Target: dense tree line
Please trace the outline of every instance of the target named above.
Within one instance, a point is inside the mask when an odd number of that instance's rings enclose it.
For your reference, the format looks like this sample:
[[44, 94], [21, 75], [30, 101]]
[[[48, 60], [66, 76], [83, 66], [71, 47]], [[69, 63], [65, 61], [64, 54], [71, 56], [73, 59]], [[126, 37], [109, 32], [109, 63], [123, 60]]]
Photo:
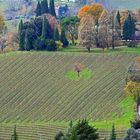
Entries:
[[19, 30], [18, 34], [19, 38], [19, 49], [22, 50], [28, 50], [26, 51], [33, 50], [45, 50], [52, 51], [57, 50], [57, 41], [63, 42], [62, 43], [63, 47], [67, 47], [69, 43], [65, 34], [65, 30], [66, 29], [62, 28], [61, 34], [59, 33], [57, 25], [56, 26], [57, 22], [55, 18], [55, 17], [52, 16], [48, 14], [46, 15], [45, 15], [38, 17], [34, 18], [36, 19], [31, 19], [30, 21], [23, 23], [23, 22], [21, 19], [19, 26]]

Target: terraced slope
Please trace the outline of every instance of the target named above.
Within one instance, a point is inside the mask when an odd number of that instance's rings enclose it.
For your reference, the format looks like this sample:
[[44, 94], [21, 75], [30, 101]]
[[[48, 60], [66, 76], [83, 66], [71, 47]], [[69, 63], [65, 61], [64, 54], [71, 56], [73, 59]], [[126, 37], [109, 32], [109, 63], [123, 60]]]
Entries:
[[[86, 118], [92, 121], [101, 121], [105, 122], [117, 120], [126, 116], [126, 112], [127, 114], [127, 118], [120, 127], [122, 129], [126, 129], [127, 124], [131, 118], [132, 119], [133, 115], [128, 113], [130, 111], [130, 107], [133, 111], [133, 106], [127, 105], [128, 106], [123, 106], [128, 100], [123, 92], [123, 88], [125, 84], [126, 71], [131, 61], [134, 59], [135, 55], [133, 54], [128, 54], [124, 53], [111, 55], [112, 54], [97, 54], [81, 53], [77, 54], [63, 53], [32, 52], [15, 52], [17, 53], [12, 53], [0, 55], [0, 123], [4, 125], [13, 126], [13, 124], [18, 124], [20, 127], [20, 124], [28, 125], [32, 126], [32, 124], [43, 125], [47, 124], [47, 122], [53, 122], [54, 124], [60, 122], [63, 124], [71, 119], [75, 121], [79, 119]], [[92, 75], [90, 79], [87, 80], [81, 79], [73, 81], [66, 77], [67, 72], [73, 69], [73, 65], [77, 62], [84, 64], [86, 67], [92, 71]], [[5, 132], [0, 129], [0, 134]], [[4, 133], [0, 138], [4, 138]]]

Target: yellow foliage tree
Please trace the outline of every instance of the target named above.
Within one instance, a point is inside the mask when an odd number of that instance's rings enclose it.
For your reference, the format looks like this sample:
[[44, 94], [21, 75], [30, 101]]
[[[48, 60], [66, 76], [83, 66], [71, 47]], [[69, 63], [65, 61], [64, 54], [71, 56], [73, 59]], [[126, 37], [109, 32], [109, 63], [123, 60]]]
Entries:
[[22, 5], [22, 14], [25, 15], [27, 11], [27, 9], [26, 5]]

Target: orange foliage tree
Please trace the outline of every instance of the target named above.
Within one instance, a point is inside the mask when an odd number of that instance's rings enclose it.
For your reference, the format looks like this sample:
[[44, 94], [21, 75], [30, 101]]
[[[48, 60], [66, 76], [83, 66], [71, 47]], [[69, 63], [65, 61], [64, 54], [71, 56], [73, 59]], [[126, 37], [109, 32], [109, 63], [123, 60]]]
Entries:
[[84, 69], [84, 65], [80, 63], [76, 63], [78, 64], [75, 64], [74, 69], [75, 67], [75, 70], [78, 74], [78, 78], [80, 76], [80, 72]]

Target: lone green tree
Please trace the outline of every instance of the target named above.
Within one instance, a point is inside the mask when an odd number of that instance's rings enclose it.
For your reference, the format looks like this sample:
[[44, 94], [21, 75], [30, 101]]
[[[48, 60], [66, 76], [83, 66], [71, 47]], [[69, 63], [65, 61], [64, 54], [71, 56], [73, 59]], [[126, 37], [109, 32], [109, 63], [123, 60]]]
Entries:
[[41, 1], [41, 14], [49, 13], [48, 2], [48, 0], [45, 0]]
[[15, 124], [14, 131], [14, 132], [12, 136], [11, 135], [11, 140], [18, 140], [18, 136], [16, 130], [16, 126]]
[[40, 16], [41, 16], [41, 5], [40, 1], [38, 1], [37, 6], [35, 12], [37, 17]]
[[20, 50], [24, 50], [24, 44], [25, 36], [25, 32], [23, 30], [23, 21], [21, 20], [19, 24], [18, 34], [19, 44], [19, 48]]
[[62, 27], [61, 36], [60, 38], [62, 43], [63, 43], [63, 47], [66, 48], [69, 44], [68, 40], [67, 40], [64, 27]]
[[115, 125], [113, 123], [112, 127], [112, 131], [110, 136], [110, 140], [116, 140], [116, 134], [115, 129]]
[[51, 15], [56, 17], [55, 7], [54, 2], [54, 0], [50, 0], [50, 3], [49, 12]]

